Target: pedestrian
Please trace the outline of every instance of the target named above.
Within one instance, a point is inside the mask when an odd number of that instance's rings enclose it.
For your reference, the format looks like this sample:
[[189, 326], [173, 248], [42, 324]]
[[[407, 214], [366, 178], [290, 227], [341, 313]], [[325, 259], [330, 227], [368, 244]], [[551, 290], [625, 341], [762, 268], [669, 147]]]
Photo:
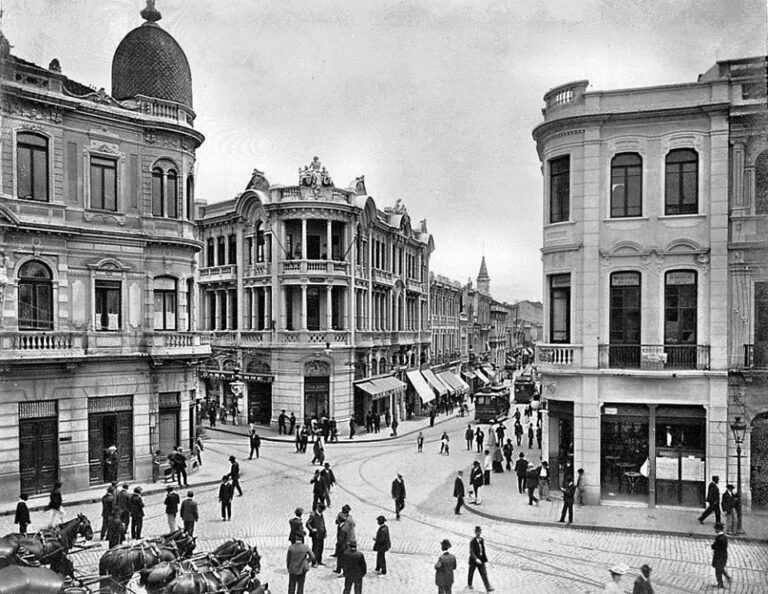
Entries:
[[473, 443], [474, 436], [474, 432], [472, 429], [471, 424], [468, 424], [464, 435], [467, 447], [467, 451], [471, 451]]
[[342, 574], [344, 567], [344, 558], [348, 551], [351, 542], [356, 542], [355, 523], [351, 516], [351, 507], [345, 503], [336, 519], [337, 531], [336, 548], [335, 552], [337, 561], [336, 567], [333, 571], [337, 574]]
[[534, 431], [533, 424], [529, 422], [528, 431], [528, 449], [532, 449], [533, 447], [534, 435]]
[[456, 515], [460, 515], [460, 508], [464, 505], [465, 489], [463, 481], [463, 471], [459, 470], [455, 479], [454, 484], [454, 488], [453, 495], [457, 500], [456, 507], [455, 505], [454, 512]]
[[353, 438], [355, 434], [355, 422], [354, 417], [350, 417], [349, 424], [349, 439], [353, 439]]
[[216, 427], [216, 419], [217, 415], [216, 412], [216, 408], [213, 404], [209, 409], [208, 411], [209, 425], [211, 427]]
[[326, 509], [323, 502], [318, 502], [316, 506], [310, 515], [306, 523], [306, 527], [312, 540], [312, 550], [314, 557], [312, 564], [313, 567], [317, 565], [326, 565], [322, 562], [324, 546], [324, 541], [327, 535], [325, 520], [323, 513]]
[[389, 409], [388, 407], [385, 411], [384, 415], [385, 421], [385, 426], [390, 427], [392, 417]]
[[131, 496], [128, 490], [129, 488], [128, 483], [123, 483], [120, 491], [117, 492], [115, 496], [115, 505], [127, 532], [130, 519], [130, 500]]
[[304, 542], [303, 533], [297, 535], [292, 539], [287, 551], [286, 564], [289, 576], [288, 594], [303, 594], [306, 577], [306, 575], [310, 567], [315, 565], [315, 556], [308, 546]]
[[715, 523], [721, 523], [720, 494], [718, 485], [719, 481], [719, 476], [713, 475], [710, 484], [708, 485], [706, 501], [708, 505], [703, 513], [698, 518], [699, 523], [702, 523], [713, 511], [715, 514]]
[[632, 594], [654, 594], [654, 590], [650, 581], [651, 567], [647, 564], [643, 564], [640, 569], [642, 574], [635, 579], [635, 580]]
[[57, 481], [49, 496], [49, 501], [44, 510], [49, 512], [49, 520], [48, 525], [51, 527], [55, 527], [64, 522], [63, 498], [61, 493], [62, 483]]
[[567, 483], [566, 487], [562, 489], [563, 491], [563, 506], [559, 522], [562, 523], [565, 521], [566, 511], [568, 514], [568, 524], [573, 523], [573, 507], [576, 488], [572, 478]]
[[503, 473], [504, 469], [503, 464], [504, 459], [501, 447], [497, 445], [493, 448], [492, 455], [492, 468], [494, 473]]
[[524, 494], [526, 485], [526, 476], [528, 468], [528, 463], [525, 459], [523, 452], [519, 452], [519, 457], [515, 464], [514, 470], [517, 476], [517, 482], [519, 494]]
[[116, 445], [110, 445], [105, 451], [105, 480], [110, 483], [117, 480], [119, 457]]
[[235, 488], [238, 492], [238, 496], [242, 496], [243, 494], [240, 484], [239, 477], [240, 479], [240, 468], [235, 456], [231, 455], [229, 458], [230, 464], [230, 472], [229, 474], [232, 481], [233, 490]]
[[289, 534], [288, 539], [291, 543], [299, 535], [303, 537], [305, 533], [303, 525], [303, 521], [302, 517], [303, 513], [303, 508], [299, 507], [295, 508], [294, 516], [289, 521]]
[[127, 527], [123, 521], [118, 509], [116, 508], [109, 521], [107, 535], [109, 548], [111, 549], [123, 543], [125, 539], [125, 535], [127, 531]]
[[302, 428], [300, 424], [293, 433], [294, 437], [295, 449], [296, 453], [301, 453], [302, 447], [302, 437], [301, 430]]
[[165, 512], [169, 529], [169, 533], [173, 533], [177, 530], [176, 519], [179, 510], [180, 502], [179, 494], [175, 492], [173, 484], [166, 487], [166, 496], [164, 500]]
[[538, 425], [536, 429], [536, 436], [538, 450], [542, 448], [542, 429], [541, 425]]
[[392, 497], [395, 501], [395, 519], [400, 520], [400, 513], [405, 506], [405, 482], [403, 479], [403, 475], [398, 472], [396, 477], [392, 482]]
[[144, 502], [141, 494], [142, 492], [142, 487], [138, 486], [134, 488], [130, 501], [131, 531], [131, 538], [135, 540], [141, 539], [141, 534], [143, 525], [144, 509]]
[[[110, 485], [101, 499], [102, 509], [101, 508], [102, 523], [100, 531], [100, 540], [104, 540], [108, 532], [110, 518], [115, 507], [115, 490], [114, 486]], [[21, 532], [21, 534], [25, 533], [26, 525]], [[18, 515], [18, 505], [17, 507], [17, 517]], [[26, 524], [30, 524], [28, 520]], [[19, 523], [17, 520], [15, 523]]]
[[521, 414], [518, 406], [515, 408], [515, 412], [513, 416], [515, 420], [515, 423], [518, 423], [520, 420]]
[[313, 477], [310, 481], [312, 487], [313, 499], [312, 506], [313, 510], [319, 502], [326, 502], [327, 498], [327, 482], [321, 474], [321, 470], [316, 469]]
[[[30, 514], [27, 503], [28, 498], [28, 494], [21, 492], [19, 501], [17, 503], [14, 520], [14, 524], [19, 524], [19, 534], [26, 535], [28, 526], [31, 522], [30, 518]], [[102, 530], [101, 539], [103, 540], [106, 533], [105, 527], [108, 519], [103, 517], [102, 520]], [[110, 487], [114, 491], [114, 487]]]
[[725, 568], [728, 558], [728, 541], [727, 537], [724, 533], [724, 527], [722, 523], [716, 522], [714, 526], [716, 537], [711, 547], [713, 553], [712, 566], [715, 570], [718, 590], [724, 588], [722, 577], [725, 576], [730, 586], [732, 579]]
[[506, 426], [500, 421], [495, 430], [497, 438], [497, 443], [500, 447], [504, 442], [506, 431]]
[[173, 457], [177, 481], [180, 487], [182, 486], [182, 478], [183, 480], [183, 486], [188, 488], [187, 465], [187, 459], [183, 452], [182, 446], [177, 446], [174, 458]]
[[325, 482], [326, 486], [326, 508], [331, 507], [330, 493], [331, 489], [336, 483], [335, 475], [329, 463], [325, 461], [324, 467], [320, 474]]
[[259, 451], [261, 443], [261, 439], [254, 429], [252, 429], [249, 436], [250, 449], [249, 460], [252, 460], [255, 452], [257, 460], [259, 457]]
[[310, 426], [306, 423], [301, 429], [300, 435], [301, 447], [301, 452], [306, 454], [307, 450], [310, 431]]
[[475, 431], [475, 437], [476, 449], [477, 453], [481, 453], [483, 448], [484, 438], [484, 433], [478, 425]]
[[441, 445], [440, 454], [449, 455], [449, 442], [450, 440], [447, 432], [443, 432], [441, 439]]
[[539, 499], [545, 499], [548, 501], [552, 501], [552, 499], [549, 495], [549, 463], [545, 459], [539, 468]]
[[438, 594], [451, 594], [454, 581], [454, 572], [457, 567], [456, 557], [448, 551], [452, 546], [449, 540], [445, 539], [441, 541], [441, 548], [443, 552], [435, 564], [435, 583], [438, 587]]
[[329, 424], [330, 426], [330, 432], [331, 438], [329, 439], [333, 442], [338, 442], [338, 426], [334, 416], [332, 417]]
[[722, 511], [725, 515], [726, 534], [736, 534], [736, 525], [737, 518], [736, 501], [736, 497], [733, 492], [734, 490], [734, 485], [728, 484], [721, 500], [722, 504]]
[[379, 413], [373, 413], [373, 418], [372, 416], [374, 432], [376, 433], [380, 433], [381, 418]]
[[580, 507], [584, 505], [584, 492], [586, 484], [585, 474], [583, 468], [579, 468], [577, 471], [577, 481], [576, 483], [578, 499], [578, 503]]
[[285, 413], [285, 409], [282, 409], [280, 414], [278, 416], [278, 435], [289, 434], [293, 433], [288, 433], [286, 427], [286, 423], [287, 417]]
[[470, 541], [469, 550], [468, 588], [472, 590], [473, 577], [476, 569], [480, 575], [487, 593], [495, 590], [489, 583], [487, 572], [487, 558], [484, 541], [482, 534], [481, 526], [475, 526], [475, 537]]
[[316, 449], [315, 457], [319, 465], [323, 466], [325, 458], [325, 452], [322, 437], [321, 435], [317, 435], [314, 446]]
[[195, 525], [199, 518], [198, 511], [198, 507], [197, 503], [194, 499], [194, 492], [190, 490], [187, 493], [187, 498], [181, 503], [181, 518], [183, 522], [184, 529], [190, 537], [194, 537]]
[[624, 574], [628, 571], [628, 567], [622, 563], [613, 567], [609, 571], [611, 576], [611, 580], [605, 584], [604, 591], [613, 594], [622, 594], [624, 591], [621, 585], [621, 581]]
[[511, 472], [512, 468], [512, 460], [514, 449], [514, 447], [510, 438], [508, 438], [504, 444], [502, 448], [502, 453], [504, 458], [506, 462], [506, 470]]
[[391, 426], [392, 429], [391, 436], [397, 436], [397, 430], [399, 426], [399, 422], [396, 416], [392, 419]]
[[365, 419], [365, 428], [367, 433], [372, 433], [373, 431], [373, 416], [372, 411], [370, 411], [366, 414]]
[[343, 564], [345, 580], [343, 594], [350, 594], [354, 588], [354, 594], [362, 594], [363, 579], [367, 572], [367, 565], [363, 553], [358, 551], [356, 541], [349, 541], [348, 550], [344, 556]]
[[519, 419], [516, 419], [514, 426], [514, 432], [516, 439], [518, 448], [521, 444], [522, 438], [524, 431]]
[[474, 501], [470, 502], [476, 505], [480, 505], [481, 503], [480, 489], [483, 485], [484, 480], [483, 471], [479, 461], [475, 459], [470, 475], [470, 484], [474, 494]]
[[484, 453], [483, 469], [484, 473], [483, 475], [484, 481], [484, 485], [490, 486], [491, 482], [492, 461], [492, 457], [489, 450], [487, 448]]
[[192, 447], [191, 456], [193, 459], [193, 461], [196, 460], [198, 467], [202, 466], [201, 450], [199, 442], [196, 440]]
[[218, 497], [220, 504], [222, 521], [231, 521], [231, 516], [232, 502], [234, 495], [234, 488], [229, 475], [224, 475], [219, 489]]
[[535, 492], [539, 484], [539, 470], [531, 463], [529, 463], [526, 474], [526, 486], [528, 491], [529, 501], [529, 505], [533, 505], [534, 501], [538, 506], [539, 499], [535, 497]]
[[156, 450], [153, 457], [152, 478], [154, 484], [159, 480], [160, 476], [160, 469], [164, 463], [168, 461], [168, 456], [164, 456], [160, 450]]
[[422, 454], [423, 450], [423, 446], [424, 440], [423, 433], [421, 432], [420, 431], [417, 437], [417, 452]]
[[292, 410], [288, 419], [289, 425], [289, 434], [292, 434], [296, 425], [296, 418]]
[[386, 519], [382, 514], [377, 517], [378, 528], [374, 541], [373, 549], [377, 554], [375, 571], [381, 575], [387, 575], [386, 556], [386, 552], [390, 550], [391, 545], [389, 529], [386, 523]]

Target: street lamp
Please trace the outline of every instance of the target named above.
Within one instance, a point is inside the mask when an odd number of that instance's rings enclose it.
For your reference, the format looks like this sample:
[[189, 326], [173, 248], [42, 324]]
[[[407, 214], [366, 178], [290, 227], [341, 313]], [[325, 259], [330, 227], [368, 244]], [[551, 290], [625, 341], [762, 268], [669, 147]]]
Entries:
[[741, 446], [744, 440], [747, 428], [746, 423], [742, 422], [740, 416], [736, 416], [734, 422], [730, 425], [737, 448], [737, 503], [736, 507], [737, 517], [737, 533], [742, 533], [741, 495]]

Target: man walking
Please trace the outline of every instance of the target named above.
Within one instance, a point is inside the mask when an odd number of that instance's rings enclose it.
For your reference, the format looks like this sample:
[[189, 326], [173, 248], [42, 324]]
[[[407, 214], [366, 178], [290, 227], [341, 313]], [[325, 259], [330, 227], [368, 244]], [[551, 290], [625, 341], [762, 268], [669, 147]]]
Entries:
[[326, 508], [331, 506], [330, 492], [332, 488], [336, 483], [335, 476], [331, 467], [329, 463], [325, 461], [324, 467], [320, 474], [323, 479], [325, 483], [326, 491], [325, 500]]
[[484, 440], [484, 434], [480, 427], [477, 425], [475, 432], [476, 453], [481, 453], [482, 451]]
[[362, 594], [363, 577], [367, 574], [367, 565], [363, 553], [358, 551], [356, 541], [350, 541], [348, 545], [348, 551], [344, 554], [343, 564], [345, 581], [343, 594], [350, 594], [354, 588], [354, 594]]
[[529, 422], [528, 431], [528, 448], [529, 450], [533, 448], [534, 434], [533, 424]]
[[483, 470], [478, 460], [474, 460], [470, 476], [470, 484], [474, 493], [474, 499], [473, 504], [479, 505], [481, 504], [480, 489], [482, 487], [484, 480]]
[[547, 461], [542, 461], [541, 465], [539, 468], [539, 498], [551, 501], [549, 493], [549, 486], [550, 482], [549, 471], [549, 466]]
[[295, 513], [294, 517], [289, 520], [289, 536], [288, 538], [290, 542], [293, 542], [298, 535], [303, 537], [304, 533], [303, 522], [302, 518], [303, 512], [303, 508], [298, 507], [295, 509]]
[[194, 492], [190, 490], [187, 493], [187, 498], [181, 503], [181, 517], [184, 526], [184, 530], [188, 533], [190, 537], [194, 537], [195, 525], [199, 518], [198, 511], [198, 506], [196, 501], [194, 501]]
[[[114, 486], [110, 485], [101, 500], [102, 506], [102, 524], [100, 532], [100, 540], [104, 540], [109, 528], [109, 519], [113, 512], [115, 505], [115, 498], [114, 494], [115, 490]], [[24, 530], [20, 530], [23, 535], [26, 531], [26, 526]], [[29, 521], [26, 522], [28, 525]]]
[[224, 475], [222, 478], [222, 482], [219, 489], [218, 497], [221, 507], [221, 513], [222, 521], [231, 521], [232, 500], [234, 496], [234, 488], [229, 475]]
[[170, 534], [177, 530], [176, 521], [176, 517], [178, 513], [180, 504], [180, 497], [175, 491], [173, 485], [167, 485], [166, 490], [167, 494], [164, 501], [166, 515]]
[[538, 506], [539, 499], [534, 495], [539, 483], [539, 470], [531, 463], [529, 463], [526, 475], [526, 483], [529, 499], [529, 505], [533, 506], [534, 501]]
[[475, 526], [475, 537], [470, 541], [469, 550], [468, 589], [472, 589], [472, 583], [475, 570], [479, 572], [487, 593], [494, 591], [490, 584], [488, 579], [486, 566], [487, 562], [487, 557], [483, 538], [481, 535], [481, 526]]
[[722, 511], [725, 515], [725, 525], [727, 534], [736, 534], [736, 523], [737, 519], [736, 498], [733, 492], [734, 490], [734, 485], [728, 484], [722, 498]]
[[249, 436], [250, 448], [249, 460], [252, 460], [255, 452], [257, 460], [259, 457], [259, 451], [261, 443], [260, 436], [256, 433], [255, 429], [252, 429]]
[[474, 432], [472, 429], [471, 424], [468, 424], [464, 435], [467, 447], [467, 451], [472, 451], [472, 445], [474, 437]]
[[313, 497], [312, 507], [315, 508], [319, 502], [325, 502], [327, 498], [327, 484], [319, 469], [316, 469], [313, 478], [309, 481], [312, 485]]
[[521, 444], [522, 438], [524, 431], [519, 419], [516, 419], [514, 426], [514, 432], [518, 448]]
[[387, 571], [385, 554], [391, 547], [390, 535], [388, 526], [386, 524], [386, 519], [383, 515], [377, 516], [378, 527], [374, 542], [373, 550], [377, 552], [375, 571], [381, 575], [386, 575]]
[[350, 506], [345, 504], [343, 507], [336, 520], [337, 528], [336, 555], [337, 559], [337, 564], [334, 573], [341, 574], [344, 566], [344, 558], [348, 551], [349, 546], [351, 542], [356, 542], [355, 523], [350, 514], [351, 509]]
[[[29, 509], [27, 504], [28, 494], [24, 493], [21, 493], [15, 511], [14, 524], [18, 524], [19, 528], [19, 534], [26, 535], [28, 526], [31, 522]], [[104, 540], [105, 529], [108, 525], [108, 518], [103, 518], [101, 539]], [[114, 491], [114, 487], [110, 487], [113, 491]]]
[[186, 457], [183, 453], [182, 447], [178, 445], [172, 464], [176, 474], [178, 483], [181, 488], [182, 484], [182, 477], [183, 479], [183, 486], [188, 487], [187, 469], [187, 461]]
[[391, 495], [395, 502], [396, 519], [400, 521], [400, 512], [404, 507], [404, 503], [406, 496], [406, 491], [403, 478], [401, 474], [397, 472], [397, 477], [393, 480], [391, 488]]
[[288, 417], [289, 427], [289, 433], [291, 433], [292, 434], [296, 425], [296, 418], [293, 412], [291, 412], [289, 418]]
[[49, 527], [55, 527], [63, 522], [64, 517], [63, 506], [63, 499], [61, 491], [62, 487], [62, 483], [57, 481], [49, 496], [49, 501], [44, 510], [49, 512]]
[[323, 502], [318, 502], [306, 523], [306, 527], [312, 540], [312, 551], [314, 556], [313, 567], [317, 565], [324, 565], [322, 559], [324, 547], [324, 541], [327, 534], [324, 515], [325, 506]]
[[699, 516], [698, 521], [703, 524], [703, 522], [713, 511], [715, 514], [715, 523], [721, 523], [720, 494], [718, 485], [720, 476], [714, 475], [708, 487], [706, 500], [708, 506], [703, 513]]
[[229, 459], [231, 465], [229, 475], [232, 481], [233, 493], [235, 488], [238, 492], [238, 497], [243, 495], [239, 480], [240, 474], [240, 468], [235, 456], [231, 455]]
[[134, 488], [134, 492], [130, 499], [131, 533], [131, 539], [141, 539], [141, 533], [143, 525], [144, 509], [144, 502], [141, 495], [142, 491], [142, 487], [138, 486]]
[[123, 483], [120, 491], [115, 495], [115, 505], [122, 521], [125, 526], [127, 532], [128, 526], [130, 519], [130, 500], [131, 496], [128, 490], [129, 486], [128, 483]]
[[463, 481], [463, 471], [459, 470], [455, 479], [454, 484], [454, 488], [453, 495], [457, 500], [456, 507], [455, 505], [454, 512], [456, 515], [460, 515], [460, 508], [464, 505], [465, 489]]
[[303, 533], [295, 536], [287, 550], [286, 564], [289, 576], [288, 594], [303, 594], [306, 575], [310, 565], [315, 566], [315, 556], [309, 548], [304, 542]]
[[715, 570], [718, 590], [724, 588], [722, 577], [725, 576], [730, 586], [732, 580], [725, 568], [728, 558], [728, 541], [726, 536], [723, 532], [724, 527], [722, 523], [716, 522], [714, 527], [716, 534], [715, 540], [711, 546], [713, 553], [712, 566]]
[[457, 562], [455, 556], [449, 552], [451, 545], [450, 540], [444, 539], [441, 543], [442, 554], [438, 559], [434, 567], [436, 571], [435, 576], [435, 583], [438, 587], [438, 594], [452, 594], [452, 586], [454, 582], [454, 572], [457, 566]]
[[520, 494], [524, 494], [525, 490], [526, 482], [526, 475], [528, 467], [528, 462], [525, 460], [524, 453], [521, 452], [518, 459], [515, 464], [514, 470], [517, 476], [518, 490]]
[[423, 446], [424, 440], [423, 433], [421, 432], [420, 431], [417, 437], [417, 452], [422, 454], [423, 450]]
[[285, 413], [285, 409], [282, 409], [280, 414], [278, 417], [278, 434], [280, 435], [287, 434], [286, 421], [287, 417]]
[[568, 480], [567, 486], [563, 490], [563, 506], [559, 522], [564, 523], [566, 512], [568, 513], [568, 524], [573, 523], [573, 508], [576, 488], [572, 478]]
[[511, 439], [508, 438], [503, 446], [502, 451], [504, 457], [506, 461], [506, 470], [511, 472], [512, 468], [512, 459], [514, 448]]
[[654, 594], [654, 590], [650, 581], [651, 567], [647, 564], [643, 564], [641, 567], [641, 575], [636, 578], [635, 580], [632, 594]]

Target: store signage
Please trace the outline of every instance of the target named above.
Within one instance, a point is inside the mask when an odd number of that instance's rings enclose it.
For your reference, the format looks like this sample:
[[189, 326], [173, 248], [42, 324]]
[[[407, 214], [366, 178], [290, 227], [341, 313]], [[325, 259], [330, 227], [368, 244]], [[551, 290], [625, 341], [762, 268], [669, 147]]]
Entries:
[[611, 286], [638, 286], [640, 283], [640, 274], [633, 272], [626, 272], [624, 273], [615, 273], [611, 275]]
[[607, 415], [617, 415], [618, 413], [618, 408], [614, 407], [605, 407], [604, 410], [604, 414]]

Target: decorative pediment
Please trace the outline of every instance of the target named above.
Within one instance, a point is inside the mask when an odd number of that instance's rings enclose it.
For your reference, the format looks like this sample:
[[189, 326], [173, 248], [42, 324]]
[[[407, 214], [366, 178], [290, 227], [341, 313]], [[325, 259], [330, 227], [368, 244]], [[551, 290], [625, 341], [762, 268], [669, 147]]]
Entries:
[[6, 224], [10, 224], [14, 226], [18, 226], [20, 222], [19, 218], [16, 215], [12, 210], [5, 205], [0, 204], [0, 225]]
[[305, 363], [303, 367], [304, 375], [306, 377], [319, 377], [330, 376], [330, 366], [328, 362], [320, 360], [312, 360]]
[[629, 256], [645, 254], [648, 250], [636, 242], [628, 240], [624, 240], [615, 243], [606, 253], [606, 255], [615, 256]]
[[299, 169], [299, 185], [312, 188], [313, 192], [317, 194], [320, 188], [333, 188], [334, 185], [330, 175], [317, 156], [315, 156], [310, 164]]
[[131, 270], [131, 267], [114, 258], [102, 258], [100, 259], [86, 262], [86, 266], [91, 269], [95, 269], [109, 271], [119, 271], [123, 272]]
[[674, 240], [668, 244], [665, 251], [669, 254], [679, 254], [702, 253], [708, 251], [693, 240], [682, 238]]

